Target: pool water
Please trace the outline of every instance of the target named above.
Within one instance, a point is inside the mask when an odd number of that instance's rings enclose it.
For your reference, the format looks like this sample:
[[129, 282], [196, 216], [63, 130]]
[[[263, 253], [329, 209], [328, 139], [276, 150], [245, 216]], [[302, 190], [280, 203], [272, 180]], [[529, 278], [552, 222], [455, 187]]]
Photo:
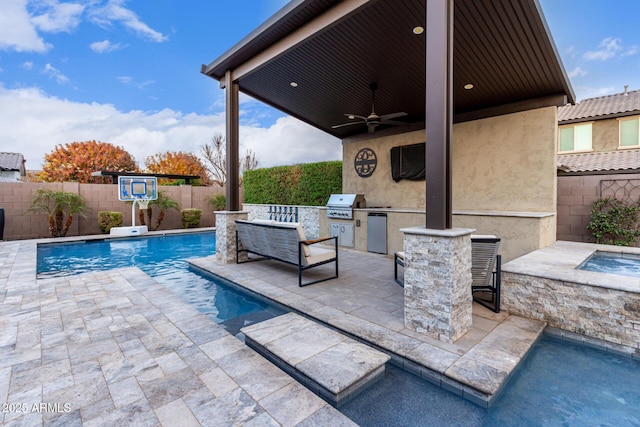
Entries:
[[157, 236], [110, 239], [58, 244], [39, 245], [37, 256], [37, 278], [57, 277], [94, 271], [102, 271], [115, 268], [136, 266], [213, 320], [224, 327], [234, 335], [238, 335], [241, 327], [284, 313], [283, 311], [273, 307], [246, 292], [242, 291], [215, 277], [191, 270], [186, 259], [196, 257], [206, 257], [215, 253], [215, 231], [204, 233], [186, 233]]
[[640, 426], [640, 360], [605, 352], [601, 350], [561, 340], [550, 335], [543, 335], [533, 347], [523, 363], [518, 367], [500, 395], [489, 409], [482, 408], [398, 368], [388, 365], [384, 379], [378, 386], [365, 391], [340, 410], [360, 425], [373, 426], [626, 426]]
[[625, 254], [623, 257], [621, 254], [598, 251], [584, 262], [579, 268], [583, 270], [616, 274], [640, 278], [640, 256], [636, 256], [629, 254]]

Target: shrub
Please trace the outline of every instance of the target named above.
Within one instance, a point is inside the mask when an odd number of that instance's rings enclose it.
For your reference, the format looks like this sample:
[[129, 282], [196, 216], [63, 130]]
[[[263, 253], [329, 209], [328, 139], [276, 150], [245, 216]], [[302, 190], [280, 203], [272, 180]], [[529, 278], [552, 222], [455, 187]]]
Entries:
[[98, 219], [100, 231], [103, 234], [108, 234], [112, 227], [121, 227], [123, 224], [123, 215], [121, 212], [111, 211], [100, 211], [98, 214]]
[[615, 198], [603, 198], [595, 201], [593, 206], [590, 212], [591, 220], [587, 227], [591, 231], [596, 243], [624, 246], [636, 245], [638, 237], [640, 237], [639, 218], [638, 206], [627, 204]]
[[188, 209], [183, 209], [181, 212], [181, 219], [183, 228], [187, 229], [190, 228], [195, 228], [199, 227], [202, 213], [201, 209], [190, 208]]
[[320, 206], [325, 206], [331, 193], [340, 193], [342, 188], [342, 161], [332, 161], [288, 166], [279, 166], [245, 171], [243, 176], [244, 198], [246, 203]]
[[226, 196], [221, 194], [217, 194], [219, 195], [209, 196], [205, 198], [205, 202], [215, 211], [222, 210], [224, 210], [226, 206]]

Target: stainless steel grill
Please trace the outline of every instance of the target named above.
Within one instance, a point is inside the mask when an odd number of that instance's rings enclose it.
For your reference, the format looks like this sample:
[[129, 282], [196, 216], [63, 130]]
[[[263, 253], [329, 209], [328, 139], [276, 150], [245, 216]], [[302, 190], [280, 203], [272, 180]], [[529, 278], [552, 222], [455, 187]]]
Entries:
[[353, 219], [353, 208], [366, 208], [366, 201], [363, 194], [332, 194], [329, 199], [326, 206], [327, 208], [327, 218], [346, 219]]

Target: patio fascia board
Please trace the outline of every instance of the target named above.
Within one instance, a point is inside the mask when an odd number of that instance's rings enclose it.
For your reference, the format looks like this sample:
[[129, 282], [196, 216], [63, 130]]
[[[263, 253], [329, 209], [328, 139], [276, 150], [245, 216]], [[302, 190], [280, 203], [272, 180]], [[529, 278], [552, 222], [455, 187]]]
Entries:
[[552, 106], [559, 107], [567, 104], [567, 94], [557, 94], [508, 104], [499, 105], [499, 106], [471, 111], [454, 115], [454, 123], [459, 123], [510, 114], [530, 110]]
[[232, 80], [237, 81], [307, 40], [331, 28], [363, 7], [378, 0], [345, 0], [296, 30], [268, 48], [261, 51], [242, 64], [232, 65], [233, 59], [239, 50], [262, 34], [269, 31], [286, 13], [274, 17], [273, 22], [267, 21], [264, 28], [260, 27], [260, 31], [250, 35], [233, 48], [208, 66], [203, 66], [200, 72], [222, 82], [223, 75], [216, 71], [224, 62], [230, 62], [229, 66], [232, 74]]

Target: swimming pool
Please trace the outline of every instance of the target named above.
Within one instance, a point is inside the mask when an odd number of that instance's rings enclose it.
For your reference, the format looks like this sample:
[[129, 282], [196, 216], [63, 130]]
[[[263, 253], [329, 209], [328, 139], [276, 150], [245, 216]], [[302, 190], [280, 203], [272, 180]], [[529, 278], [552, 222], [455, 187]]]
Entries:
[[640, 256], [632, 254], [624, 254], [601, 251], [596, 251], [593, 255], [588, 258], [579, 268], [583, 270], [624, 275], [627, 276], [640, 278]]
[[[601, 425], [622, 426], [640, 425], [640, 361], [544, 335], [534, 346], [525, 360], [511, 378], [490, 409], [485, 409], [396, 367], [389, 364], [384, 379], [339, 409], [361, 426], [417, 426], [424, 425], [475, 426]], [[274, 308], [213, 278], [190, 270], [184, 258], [210, 256], [215, 250], [215, 233], [199, 233], [156, 237], [109, 239], [98, 242], [48, 245], [38, 247], [38, 277], [48, 277], [82, 271], [136, 265], [235, 335], [242, 326], [283, 313]], [[110, 267], [106, 260], [118, 264]]]
[[360, 425], [373, 426], [581, 426], [640, 426], [640, 361], [576, 343], [561, 340], [545, 333], [532, 348], [528, 356], [515, 372], [497, 399], [489, 409], [479, 407], [393, 366], [388, 366], [385, 378], [377, 387], [365, 391], [340, 410]]
[[90, 240], [81, 242], [45, 244], [38, 246], [37, 257], [37, 278], [57, 277], [94, 271], [102, 271], [115, 268], [136, 266], [213, 320], [227, 329], [232, 335], [237, 335], [242, 327], [283, 313], [283, 311], [244, 291], [238, 289], [230, 284], [212, 276], [191, 270], [186, 259], [196, 257], [206, 257], [215, 253], [215, 232], [203, 232], [126, 238]]

